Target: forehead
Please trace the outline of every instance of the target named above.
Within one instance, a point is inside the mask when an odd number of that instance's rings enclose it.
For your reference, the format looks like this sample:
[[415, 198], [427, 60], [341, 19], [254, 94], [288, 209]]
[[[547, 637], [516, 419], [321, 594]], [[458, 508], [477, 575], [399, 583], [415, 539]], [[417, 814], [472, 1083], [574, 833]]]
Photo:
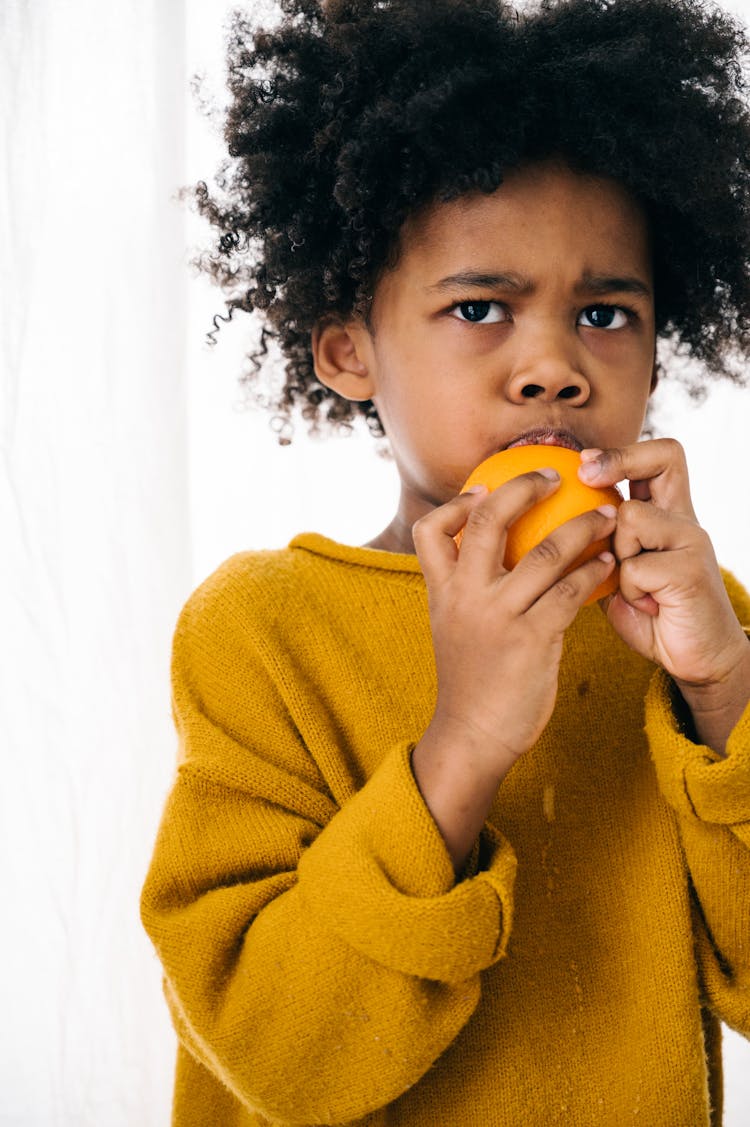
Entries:
[[604, 272], [637, 274], [650, 284], [651, 269], [648, 227], [642, 208], [624, 186], [613, 180], [576, 173], [559, 164], [544, 163], [510, 173], [493, 194], [473, 192], [452, 201], [432, 204], [408, 219], [400, 232], [400, 257], [393, 273], [413, 282], [419, 277], [434, 284], [441, 277], [469, 269], [514, 271], [544, 280], [551, 272], [560, 277]]

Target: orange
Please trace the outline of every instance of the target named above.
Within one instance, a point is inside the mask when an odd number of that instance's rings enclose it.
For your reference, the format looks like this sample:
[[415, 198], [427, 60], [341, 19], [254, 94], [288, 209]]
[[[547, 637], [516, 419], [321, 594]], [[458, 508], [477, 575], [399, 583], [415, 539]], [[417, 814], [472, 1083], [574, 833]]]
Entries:
[[[461, 492], [477, 484], [484, 484], [491, 491], [520, 474], [547, 467], [555, 468], [560, 474], [561, 483], [552, 495], [536, 504], [509, 527], [503, 565], [510, 571], [522, 557], [565, 521], [605, 504], [621, 505], [623, 498], [617, 487], [595, 488], [581, 482], [577, 475], [581, 460], [578, 453], [565, 447], [550, 445], [525, 445], [498, 452], [484, 461], [470, 474]], [[568, 569], [565, 574], [605, 550], [612, 550], [611, 537], [598, 540], [587, 547]], [[618, 589], [618, 568], [594, 591], [587, 601], [586, 606]], [[459, 546], [463, 532], [459, 532], [455, 540]]]

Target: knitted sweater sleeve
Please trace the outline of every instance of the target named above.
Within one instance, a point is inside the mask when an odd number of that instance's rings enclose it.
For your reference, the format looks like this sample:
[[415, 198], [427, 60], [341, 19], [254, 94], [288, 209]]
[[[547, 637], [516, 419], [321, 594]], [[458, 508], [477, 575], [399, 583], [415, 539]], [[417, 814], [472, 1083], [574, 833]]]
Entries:
[[[410, 744], [395, 745], [360, 789], [339, 807], [278, 686], [264, 638], [237, 624], [227, 601], [199, 589], [185, 607], [175, 634], [172, 671], [174, 715], [181, 745], [177, 777], [168, 798], [141, 900], [141, 917], [163, 965], [165, 993], [180, 1042], [248, 1109], [285, 1124], [332, 1124], [349, 1122], [389, 1103], [415, 1083], [460, 1032], [479, 1002], [481, 971], [503, 957], [511, 925], [515, 857], [508, 843], [488, 825], [483, 832], [475, 873], [456, 883], [446, 847], [420, 795], [410, 769]], [[240, 718], [226, 687], [231, 681], [253, 704]]]
[[[676, 813], [690, 877], [696, 952], [705, 1004], [734, 1029], [750, 1037], [750, 703], [728, 739], [725, 758], [685, 736], [669, 678], [661, 670], [653, 677], [646, 702], [646, 728], [662, 792]], [[739, 619], [750, 638], [750, 598], [734, 578], [725, 573], [725, 582]]]

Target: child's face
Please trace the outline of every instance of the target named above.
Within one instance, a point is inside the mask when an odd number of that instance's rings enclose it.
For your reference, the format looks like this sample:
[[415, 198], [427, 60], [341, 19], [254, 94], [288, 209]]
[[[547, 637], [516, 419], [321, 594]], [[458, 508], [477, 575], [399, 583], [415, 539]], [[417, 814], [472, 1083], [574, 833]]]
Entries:
[[[407, 530], [415, 520], [457, 493], [472, 469], [485, 458], [533, 431], [563, 431], [550, 437], [577, 447], [618, 447], [638, 440], [653, 382], [655, 343], [652, 273], [646, 222], [634, 200], [614, 181], [584, 177], [551, 163], [513, 173], [492, 196], [476, 194], [434, 207], [405, 225], [398, 266], [383, 275], [374, 293], [371, 332], [358, 323], [346, 327], [356, 353], [359, 397], [372, 396], [388, 435], [403, 485], [399, 525]], [[401, 550], [413, 550], [404, 538]]]

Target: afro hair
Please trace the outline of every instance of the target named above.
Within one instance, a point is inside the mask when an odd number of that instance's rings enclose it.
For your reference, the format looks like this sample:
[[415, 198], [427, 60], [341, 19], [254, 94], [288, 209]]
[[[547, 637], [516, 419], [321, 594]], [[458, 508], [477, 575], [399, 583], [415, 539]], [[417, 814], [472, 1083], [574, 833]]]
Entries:
[[[399, 232], [407, 216], [426, 205], [473, 191], [494, 192], [508, 172], [531, 161], [560, 155], [577, 172], [614, 178], [627, 188], [645, 209], [652, 241], [657, 337], [702, 365], [701, 377], [685, 377], [698, 394], [708, 375], [744, 382], [740, 364], [750, 349], [750, 118], [745, 93], [746, 32], [732, 16], [699, 0], [548, 0], [526, 11], [492, 0], [281, 0], [281, 20], [270, 29], [257, 28], [246, 11], [232, 11], [226, 45], [230, 98], [223, 127], [228, 154], [217, 173], [215, 197], [203, 181], [180, 191], [218, 234], [214, 246], [193, 261], [225, 294], [226, 313], [209, 337], [238, 310], [259, 313], [261, 327], [242, 379], [256, 399], [272, 411], [281, 443], [289, 443], [296, 411], [313, 431], [348, 428], [362, 414], [373, 433], [383, 434], [375, 405], [343, 400], [315, 379], [310, 331], [324, 319], [368, 318], [377, 277], [398, 261]], [[271, 397], [261, 389], [269, 342], [283, 354], [284, 382]]]

